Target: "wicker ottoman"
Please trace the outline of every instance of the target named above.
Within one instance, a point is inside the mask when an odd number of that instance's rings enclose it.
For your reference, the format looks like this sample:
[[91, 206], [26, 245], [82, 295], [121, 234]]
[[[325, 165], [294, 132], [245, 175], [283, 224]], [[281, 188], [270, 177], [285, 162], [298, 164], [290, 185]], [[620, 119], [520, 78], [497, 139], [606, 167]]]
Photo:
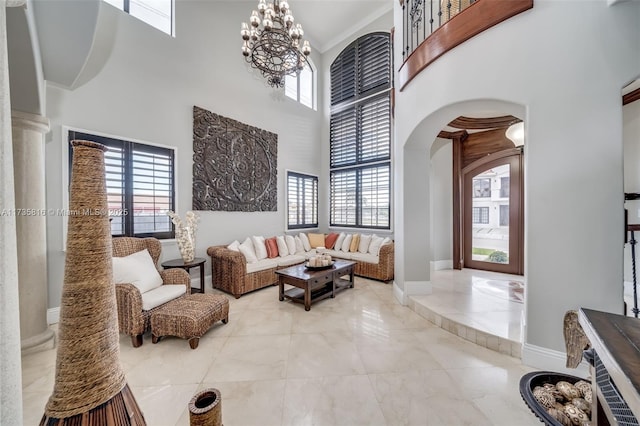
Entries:
[[199, 339], [214, 323], [220, 320], [225, 324], [228, 322], [229, 302], [225, 295], [199, 294], [190, 295], [168, 303], [163, 307], [152, 313], [150, 319], [153, 343], [157, 343], [161, 337], [170, 335], [189, 340], [190, 347], [195, 350], [198, 346]]

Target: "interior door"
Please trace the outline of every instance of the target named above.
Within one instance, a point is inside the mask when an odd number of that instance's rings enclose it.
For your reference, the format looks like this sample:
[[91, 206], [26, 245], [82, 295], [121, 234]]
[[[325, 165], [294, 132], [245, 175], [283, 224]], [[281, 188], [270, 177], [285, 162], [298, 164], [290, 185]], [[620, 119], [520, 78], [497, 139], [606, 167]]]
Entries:
[[462, 170], [463, 254], [463, 267], [522, 275], [524, 271], [523, 264], [523, 192], [522, 165], [522, 151], [516, 148], [495, 153], [474, 162]]

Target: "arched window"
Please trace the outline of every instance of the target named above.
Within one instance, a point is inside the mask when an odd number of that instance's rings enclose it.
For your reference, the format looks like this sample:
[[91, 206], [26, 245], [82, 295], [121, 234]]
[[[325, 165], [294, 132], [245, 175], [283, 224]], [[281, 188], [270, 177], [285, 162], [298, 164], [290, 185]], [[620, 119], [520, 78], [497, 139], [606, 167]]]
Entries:
[[315, 67], [311, 61], [311, 59], [307, 57], [307, 63], [305, 66], [297, 76], [285, 76], [285, 95], [290, 98], [306, 106], [315, 110], [316, 108], [315, 96], [316, 76]]
[[344, 49], [330, 66], [331, 88], [330, 148], [330, 226], [390, 229], [391, 221], [391, 116], [392, 67], [391, 40], [389, 33], [378, 32], [362, 36]]

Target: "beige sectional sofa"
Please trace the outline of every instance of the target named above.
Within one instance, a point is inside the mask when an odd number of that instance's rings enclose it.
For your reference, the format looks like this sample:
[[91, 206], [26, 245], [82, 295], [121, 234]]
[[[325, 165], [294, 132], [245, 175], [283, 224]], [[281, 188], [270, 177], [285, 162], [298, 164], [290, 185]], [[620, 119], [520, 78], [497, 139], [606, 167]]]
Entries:
[[[317, 242], [312, 246], [306, 234], [302, 233], [295, 236], [285, 236], [277, 237], [276, 243], [278, 247], [277, 256], [268, 248], [274, 245], [273, 238], [253, 237], [248, 238], [242, 243], [236, 241], [226, 246], [212, 246], [207, 249], [207, 254], [211, 257], [212, 277], [212, 287], [229, 293], [238, 298], [243, 294], [265, 287], [277, 284], [278, 280], [275, 270], [302, 263], [320, 251], [329, 253], [332, 257], [356, 261], [355, 274], [361, 276], [387, 282], [394, 278], [394, 244], [392, 240], [378, 237], [377, 246], [373, 246], [371, 251], [362, 247], [357, 247], [352, 251], [350, 246], [344, 251], [346, 238], [336, 240], [342, 244], [332, 249], [324, 249], [324, 245], [319, 247], [318, 234], [308, 234]], [[262, 245], [268, 252], [266, 258]]]

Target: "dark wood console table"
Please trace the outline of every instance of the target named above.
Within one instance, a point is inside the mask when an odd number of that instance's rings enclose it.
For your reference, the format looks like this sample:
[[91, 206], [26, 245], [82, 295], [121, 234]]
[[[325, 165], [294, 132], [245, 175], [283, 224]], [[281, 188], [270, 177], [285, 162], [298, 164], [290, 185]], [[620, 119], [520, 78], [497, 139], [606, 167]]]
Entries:
[[579, 309], [579, 321], [592, 347], [589, 354], [592, 362], [591, 370], [593, 395], [592, 418], [592, 425], [637, 425], [640, 417], [640, 319], [587, 309]]
[[[275, 271], [279, 278], [279, 300], [282, 301], [286, 298], [299, 303], [304, 303], [305, 310], [309, 311], [312, 303], [328, 297], [334, 298], [336, 293], [344, 289], [354, 287], [354, 272], [355, 262], [336, 259], [332, 267], [325, 269], [314, 270], [308, 269], [303, 265], [298, 265]], [[285, 291], [284, 289], [285, 284], [296, 287]], [[340, 278], [349, 274], [349, 280]]]

